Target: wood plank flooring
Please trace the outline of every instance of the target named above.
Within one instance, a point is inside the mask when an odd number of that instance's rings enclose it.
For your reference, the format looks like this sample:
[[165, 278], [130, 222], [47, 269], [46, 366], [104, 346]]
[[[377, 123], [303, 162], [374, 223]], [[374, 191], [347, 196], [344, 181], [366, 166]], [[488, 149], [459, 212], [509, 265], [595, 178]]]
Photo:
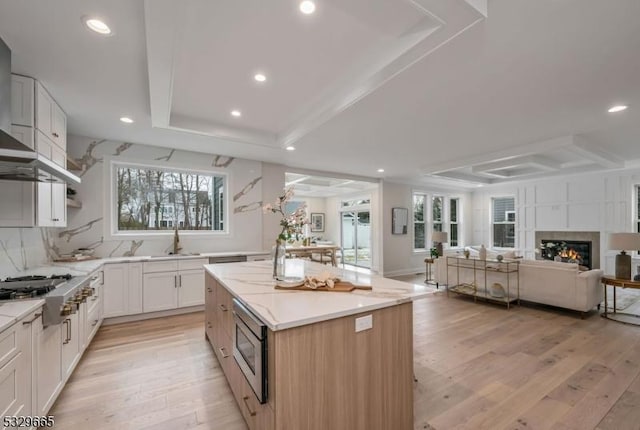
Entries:
[[[414, 304], [414, 370], [418, 381], [415, 386], [415, 429], [504, 429], [605, 430], [640, 429], [640, 328], [602, 319], [594, 311], [582, 321], [578, 313], [543, 307], [525, 306], [508, 310], [500, 306], [473, 302], [463, 297], [449, 297], [442, 290]], [[202, 312], [174, 317], [103, 327], [99, 332], [51, 412], [59, 429], [246, 429], [245, 425], [212, 351], [204, 338]]]

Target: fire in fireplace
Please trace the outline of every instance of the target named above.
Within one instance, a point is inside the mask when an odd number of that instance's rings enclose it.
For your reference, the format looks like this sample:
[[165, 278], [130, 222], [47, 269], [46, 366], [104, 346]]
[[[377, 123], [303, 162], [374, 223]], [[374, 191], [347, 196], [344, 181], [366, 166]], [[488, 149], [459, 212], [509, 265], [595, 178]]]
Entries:
[[592, 268], [591, 256], [592, 254], [592, 241], [561, 240], [543, 240], [541, 242], [541, 253], [542, 258], [552, 260], [557, 256], [559, 256], [563, 262], [575, 262], [590, 269]]

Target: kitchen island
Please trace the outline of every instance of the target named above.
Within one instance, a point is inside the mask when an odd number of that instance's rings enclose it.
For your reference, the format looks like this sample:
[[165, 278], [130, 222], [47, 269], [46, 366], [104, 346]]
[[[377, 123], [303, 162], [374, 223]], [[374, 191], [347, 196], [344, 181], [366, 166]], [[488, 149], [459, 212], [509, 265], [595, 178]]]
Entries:
[[[317, 275], [325, 271], [355, 285], [371, 286], [372, 290], [356, 290], [350, 293], [338, 292], [275, 290], [271, 276], [272, 267], [269, 261], [210, 265], [206, 266], [205, 330], [245, 419], [250, 429], [413, 429], [413, 312], [412, 301], [430, 294], [431, 290], [425, 287], [300, 260], [287, 260], [287, 276]], [[262, 394], [248, 381], [261, 372], [255, 370], [246, 377], [238, 363], [244, 359], [240, 352], [246, 345], [234, 350], [239, 322], [234, 316], [234, 306], [247, 309], [265, 328], [264, 373], [261, 378], [266, 386], [262, 405], [259, 398]], [[245, 354], [250, 360], [261, 351], [257, 348]]]

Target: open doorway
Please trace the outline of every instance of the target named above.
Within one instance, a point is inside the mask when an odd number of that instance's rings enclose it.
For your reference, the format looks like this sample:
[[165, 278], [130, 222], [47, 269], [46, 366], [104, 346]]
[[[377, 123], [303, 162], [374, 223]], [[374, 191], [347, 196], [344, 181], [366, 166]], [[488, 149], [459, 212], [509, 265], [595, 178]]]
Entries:
[[378, 222], [371, 208], [372, 203], [377, 197], [378, 184], [375, 180], [371, 181], [319, 176], [295, 172], [286, 173], [286, 186], [293, 186], [294, 192], [294, 201], [306, 204], [309, 218], [314, 220], [307, 233], [313, 242], [319, 245], [335, 245], [340, 247], [338, 260], [340, 264], [359, 267], [365, 269], [374, 269], [375, 263], [375, 229]]

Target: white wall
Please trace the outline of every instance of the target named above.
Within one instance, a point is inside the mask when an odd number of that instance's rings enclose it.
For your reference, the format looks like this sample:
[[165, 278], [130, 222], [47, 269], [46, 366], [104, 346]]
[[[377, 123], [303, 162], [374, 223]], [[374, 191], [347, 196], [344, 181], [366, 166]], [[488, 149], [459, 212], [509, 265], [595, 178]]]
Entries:
[[636, 203], [634, 195], [634, 185], [640, 184], [640, 169], [606, 173], [593, 173], [520, 182], [512, 184], [483, 187], [473, 192], [473, 239], [475, 243], [490, 244], [491, 234], [490, 213], [492, 196], [514, 195], [516, 199], [516, 245], [527, 259], [535, 259], [535, 231], [600, 231], [601, 267], [608, 273], [614, 273], [614, 259], [617, 252], [607, 250], [608, 233], [634, 231], [634, 207]]
[[[383, 225], [381, 230], [383, 241], [383, 274], [388, 277], [421, 272], [425, 271], [424, 258], [430, 255], [429, 250], [417, 252], [413, 251], [414, 238], [412, 221], [413, 193], [418, 192], [424, 193], [430, 196], [436, 195], [460, 199], [461, 211], [460, 246], [470, 245], [470, 239], [472, 235], [471, 208], [471, 194], [464, 192], [425, 187], [421, 187], [384, 181], [381, 188], [382, 198], [382, 214]], [[409, 208], [409, 219], [408, 234], [402, 235], [395, 235], [391, 233], [392, 219], [392, 211], [394, 207]]]

